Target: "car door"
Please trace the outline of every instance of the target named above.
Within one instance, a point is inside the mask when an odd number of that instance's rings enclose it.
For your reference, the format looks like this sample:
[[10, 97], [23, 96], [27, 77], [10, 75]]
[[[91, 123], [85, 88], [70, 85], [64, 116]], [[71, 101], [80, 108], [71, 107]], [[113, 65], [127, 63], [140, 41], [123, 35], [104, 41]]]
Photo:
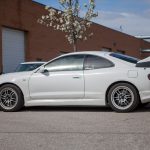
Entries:
[[57, 59], [45, 65], [44, 68], [46, 71], [42, 73], [39, 71], [33, 74], [29, 80], [29, 84], [30, 96], [32, 100], [36, 99], [63, 99], [67, 100], [72, 99], [79, 99], [84, 97], [84, 84], [83, 69], [84, 55], [70, 55], [68, 56], [64, 56]]

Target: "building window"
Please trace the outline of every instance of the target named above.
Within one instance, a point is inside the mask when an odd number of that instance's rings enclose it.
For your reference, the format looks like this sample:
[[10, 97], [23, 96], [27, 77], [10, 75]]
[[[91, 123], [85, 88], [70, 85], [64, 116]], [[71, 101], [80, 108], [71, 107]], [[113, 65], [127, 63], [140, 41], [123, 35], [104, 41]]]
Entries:
[[111, 52], [113, 50], [111, 48], [103, 47], [102, 47], [101, 51]]
[[117, 53], [124, 54], [125, 54], [125, 51], [121, 50], [117, 50]]

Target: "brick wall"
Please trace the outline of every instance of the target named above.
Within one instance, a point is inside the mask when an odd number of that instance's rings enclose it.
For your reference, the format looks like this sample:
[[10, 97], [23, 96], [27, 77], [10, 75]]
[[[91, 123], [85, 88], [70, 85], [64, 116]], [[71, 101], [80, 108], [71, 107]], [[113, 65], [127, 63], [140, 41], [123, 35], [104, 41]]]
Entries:
[[[58, 31], [54, 31], [53, 28], [48, 28], [44, 26], [37, 23], [37, 19], [43, 14], [48, 13], [44, 10], [44, 6], [30, 0], [0, 0], [0, 68], [2, 68], [2, 50], [1, 27], [7, 27], [21, 30], [25, 31], [26, 35], [26, 42], [25, 40], [26, 45], [25, 50], [26, 48], [25, 56], [26, 54], [26, 61], [33, 61], [39, 59], [45, 60], [46, 61], [56, 56], [60, 55], [60, 51], [70, 52], [74, 49], [70, 46], [65, 38], [64, 33]], [[121, 51], [125, 51], [125, 53], [129, 55], [134, 56], [141, 58], [146, 57], [139, 52], [143, 48], [150, 48], [150, 43], [142, 41], [136, 38], [111, 29], [97, 24], [93, 24], [91, 29], [94, 34], [92, 38], [84, 42], [78, 42], [78, 49], [82, 51], [83, 50], [100, 50], [103, 48], [110, 48], [114, 51], [120, 50]]]

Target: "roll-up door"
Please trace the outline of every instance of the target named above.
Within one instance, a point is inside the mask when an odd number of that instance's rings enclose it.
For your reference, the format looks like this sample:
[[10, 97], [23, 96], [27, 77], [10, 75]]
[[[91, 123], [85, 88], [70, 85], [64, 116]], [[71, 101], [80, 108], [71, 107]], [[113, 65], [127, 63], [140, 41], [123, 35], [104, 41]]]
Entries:
[[2, 28], [2, 57], [3, 73], [14, 72], [15, 69], [19, 63], [24, 62], [25, 58], [25, 33], [23, 31], [11, 29], [9, 28]]

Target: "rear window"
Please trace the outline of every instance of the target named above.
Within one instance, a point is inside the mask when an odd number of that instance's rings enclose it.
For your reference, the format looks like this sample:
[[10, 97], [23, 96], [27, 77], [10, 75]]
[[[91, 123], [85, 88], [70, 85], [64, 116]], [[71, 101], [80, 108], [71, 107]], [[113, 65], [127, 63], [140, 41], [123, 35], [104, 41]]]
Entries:
[[117, 53], [111, 53], [110, 56], [114, 57], [127, 62], [135, 64], [140, 60], [137, 58], [126, 55]]

